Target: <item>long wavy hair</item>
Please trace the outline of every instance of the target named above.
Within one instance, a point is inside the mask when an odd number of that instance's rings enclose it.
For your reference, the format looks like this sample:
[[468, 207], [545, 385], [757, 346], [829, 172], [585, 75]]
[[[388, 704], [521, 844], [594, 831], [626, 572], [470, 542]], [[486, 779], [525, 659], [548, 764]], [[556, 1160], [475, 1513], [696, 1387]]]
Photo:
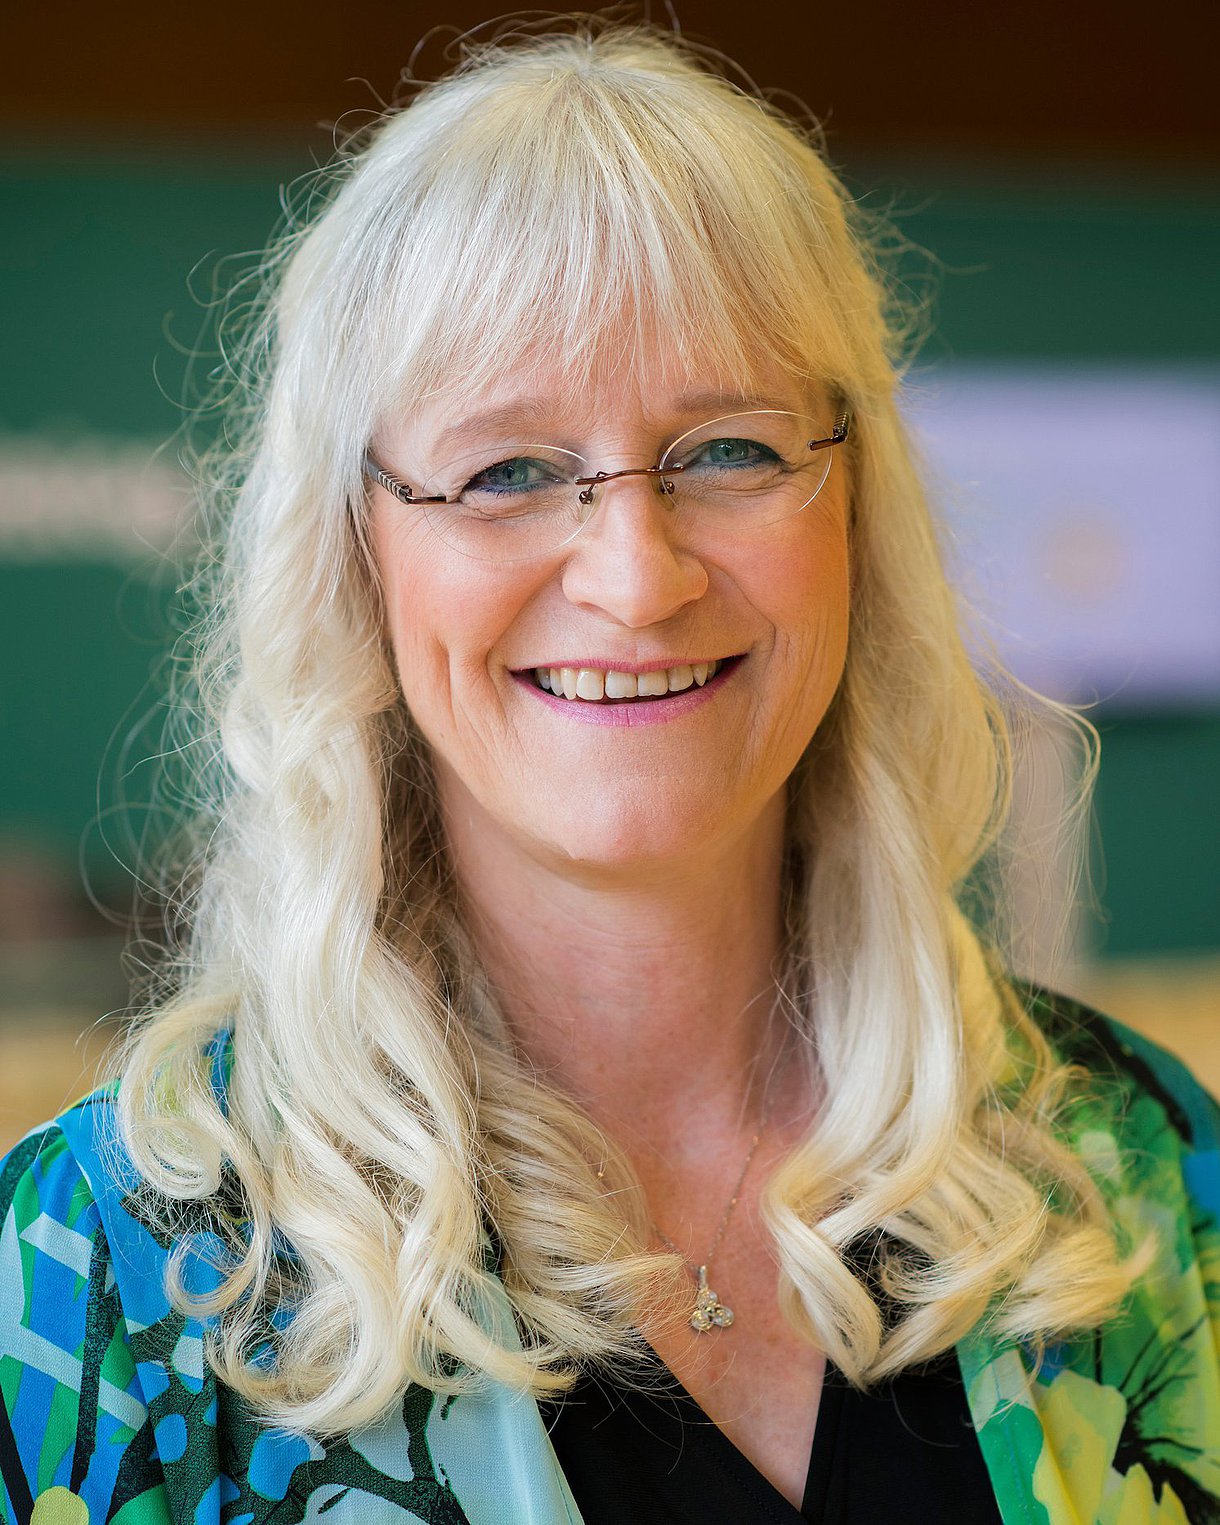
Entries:
[[[262, 304], [234, 361], [229, 433], [204, 470], [215, 535], [201, 575], [194, 686], [178, 705], [177, 758], [201, 757], [192, 788], [192, 873], [177, 910], [191, 928], [124, 1051], [119, 1102], [123, 1139], [171, 1230], [206, 1207], [228, 1230], [218, 1290], [182, 1304], [211, 1315], [209, 1357], [222, 1380], [283, 1424], [339, 1432], [374, 1418], [412, 1381], [448, 1392], [491, 1378], [537, 1394], [564, 1388], [581, 1367], [629, 1360], [639, 1311], [677, 1270], [596, 1171], [606, 1144], [587, 1118], [520, 1063], [461, 923], [424, 746], [397, 691], [364, 533], [363, 453], [384, 420], [500, 377], [527, 351], [562, 355], [574, 380], [612, 344], [645, 350], [661, 325], [674, 354], [709, 356], [744, 388], [760, 355], [851, 400], [851, 644], [839, 693], [789, 783], [789, 953], [796, 1036], [826, 1098], [807, 1135], [764, 1191], [787, 1316], [858, 1384], [944, 1351], [986, 1316], [1003, 1335], [1034, 1336], [1097, 1322], [1115, 1307], [1135, 1273], [1117, 1248], [1100, 1199], [1055, 1124], [1068, 1079], [960, 907], [963, 886], [999, 831], [1010, 798], [1010, 712], [968, 660], [911, 445], [896, 407], [907, 328], [876, 258], [877, 237], [825, 161], [814, 133], [653, 29], [584, 21], [557, 33], [516, 35], [470, 49], [457, 69], [381, 120], [319, 177], [307, 210], [265, 259]], [[881, 1231], [892, 1248], [877, 1288], [850, 1251]], [[487, 1317], [493, 1273], [513, 1304], [519, 1340]], [[609, 1184], [630, 1184], [630, 1166], [612, 1157]], [[274, 1360], [251, 1357], [275, 1326]]]

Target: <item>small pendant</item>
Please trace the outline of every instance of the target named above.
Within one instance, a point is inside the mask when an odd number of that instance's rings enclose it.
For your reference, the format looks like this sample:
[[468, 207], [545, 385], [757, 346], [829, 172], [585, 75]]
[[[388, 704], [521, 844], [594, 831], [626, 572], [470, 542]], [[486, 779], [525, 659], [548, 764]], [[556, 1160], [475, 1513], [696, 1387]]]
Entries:
[[726, 1328], [732, 1325], [734, 1318], [732, 1310], [720, 1302], [716, 1292], [708, 1286], [707, 1269], [706, 1265], [698, 1267], [698, 1285], [695, 1306], [689, 1320], [691, 1328], [701, 1333], [709, 1332], [714, 1328]]

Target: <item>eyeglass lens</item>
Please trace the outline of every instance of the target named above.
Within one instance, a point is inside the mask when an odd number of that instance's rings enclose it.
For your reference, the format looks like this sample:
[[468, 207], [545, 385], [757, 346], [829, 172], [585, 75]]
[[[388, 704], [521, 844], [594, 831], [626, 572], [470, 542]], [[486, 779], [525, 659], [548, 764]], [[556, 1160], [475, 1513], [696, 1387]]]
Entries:
[[460, 453], [425, 480], [417, 496], [448, 500], [423, 505], [432, 529], [452, 547], [476, 559], [494, 561], [522, 559], [555, 550], [575, 536], [596, 511], [603, 494], [622, 481], [638, 476], [663, 498], [678, 535], [742, 533], [802, 511], [820, 491], [830, 471], [833, 450], [809, 448], [832, 433], [827, 420], [778, 410], [761, 410], [716, 418], [685, 432], [664, 450], [653, 474], [634, 469], [604, 474], [615, 481], [598, 480], [598, 468], [574, 451], [537, 443], [473, 449]]

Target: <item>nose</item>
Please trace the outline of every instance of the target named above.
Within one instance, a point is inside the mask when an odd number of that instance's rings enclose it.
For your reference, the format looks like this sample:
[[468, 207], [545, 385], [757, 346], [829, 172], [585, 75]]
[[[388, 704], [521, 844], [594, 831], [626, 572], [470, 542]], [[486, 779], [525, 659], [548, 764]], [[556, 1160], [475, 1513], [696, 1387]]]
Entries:
[[677, 542], [675, 517], [669, 498], [653, 478], [624, 477], [599, 484], [591, 519], [573, 541], [562, 574], [564, 595], [576, 606], [600, 611], [618, 624], [635, 629], [663, 622], [703, 595], [709, 583], [707, 569], [697, 555]]

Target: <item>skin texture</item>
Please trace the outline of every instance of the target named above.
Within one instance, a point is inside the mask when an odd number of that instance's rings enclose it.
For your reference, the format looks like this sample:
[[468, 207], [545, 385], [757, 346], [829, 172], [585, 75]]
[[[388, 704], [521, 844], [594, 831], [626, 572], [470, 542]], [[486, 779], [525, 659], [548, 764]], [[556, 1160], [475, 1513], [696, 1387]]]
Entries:
[[[779, 949], [785, 782], [824, 715], [844, 670], [849, 618], [848, 480], [840, 452], [816, 501], [748, 538], [700, 534], [680, 543], [657, 488], [645, 477], [623, 478], [603, 488], [596, 514], [573, 541], [547, 557], [495, 567], [460, 556], [431, 532], [419, 512], [374, 489], [369, 525], [403, 697], [432, 748], [448, 842], [479, 950], [524, 1056], [586, 1109], [633, 1161], [652, 1218], [692, 1259], [704, 1258], [764, 1113], [763, 1137], [713, 1269], [712, 1284], [738, 1316], [733, 1329], [702, 1337], [685, 1328], [686, 1303], [648, 1313], [643, 1328], [661, 1357], [757, 1467], [799, 1505], [820, 1389], [823, 1359], [787, 1325], [776, 1305], [776, 1264], [756, 1211], [760, 1184], [808, 1125], [813, 1100], [803, 1068], [785, 1062], [783, 1022], [774, 1021], [772, 968]], [[510, 433], [569, 445], [607, 471], [653, 463], [665, 442], [711, 415], [709, 390], [733, 406], [742, 393], [705, 368], [653, 358], [588, 376], [573, 404], [569, 376], [539, 360], [496, 388], [459, 400], [463, 416], [526, 399], [543, 405], [546, 422]], [[636, 667], [742, 656], [707, 701], [663, 725], [581, 725], [543, 702], [514, 674], [541, 665]], [[378, 459], [408, 480], [435, 468], [455, 405], [436, 403], [378, 434]], [[767, 392], [795, 410], [825, 409], [825, 401], [760, 366]]]

